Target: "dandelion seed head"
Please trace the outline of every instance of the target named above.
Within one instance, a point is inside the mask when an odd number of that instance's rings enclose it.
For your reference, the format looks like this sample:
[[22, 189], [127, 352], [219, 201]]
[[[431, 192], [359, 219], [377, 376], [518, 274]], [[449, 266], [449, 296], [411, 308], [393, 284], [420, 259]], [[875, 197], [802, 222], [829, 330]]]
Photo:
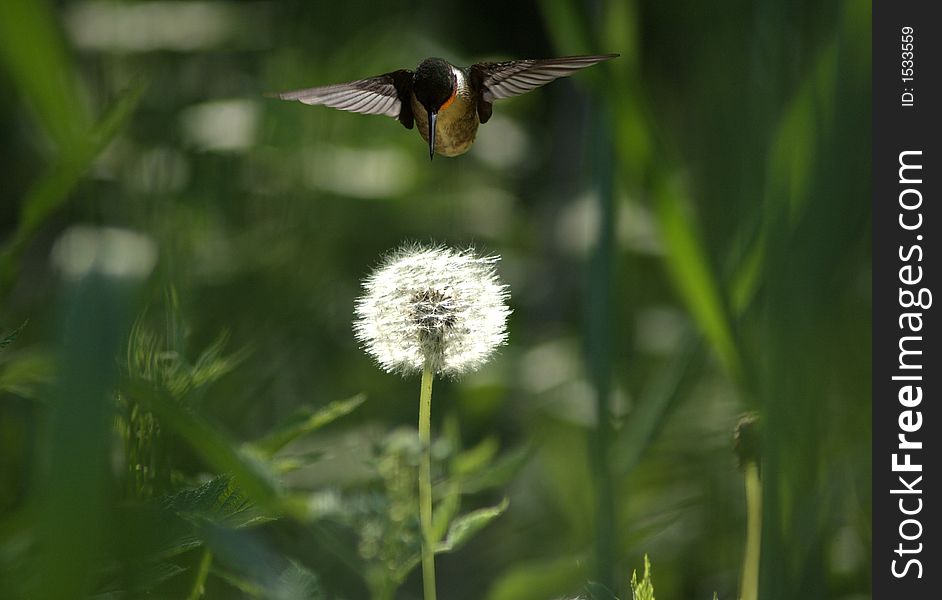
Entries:
[[509, 297], [508, 288], [498, 280], [495, 267], [499, 257], [479, 257], [470, 250], [460, 251], [440, 246], [407, 245], [391, 254], [363, 283], [364, 293], [356, 302], [354, 330], [356, 337], [366, 351], [388, 372], [410, 373], [423, 370], [427, 364], [435, 374], [455, 376], [476, 370], [485, 363], [499, 346], [506, 342], [506, 321], [510, 311], [506, 304]]

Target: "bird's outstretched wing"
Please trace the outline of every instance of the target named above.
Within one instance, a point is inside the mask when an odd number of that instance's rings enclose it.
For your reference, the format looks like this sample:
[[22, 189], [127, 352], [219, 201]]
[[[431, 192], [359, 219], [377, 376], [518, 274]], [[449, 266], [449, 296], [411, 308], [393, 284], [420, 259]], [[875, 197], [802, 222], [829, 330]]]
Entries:
[[521, 95], [561, 77], [566, 77], [579, 70], [618, 56], [618, 54], [576, 56], [546, 59], [526, 59], [495, 63], [477, 63], [470, 67], [471, 82], [478, 94], [478, 106], [480, 122], [485, 123], [491, 116], [491, 103], [495, 100]]
[[373, 114], [384, 115], [396, 118], [409, 130], [413, 127], [414, 119], [410, 99], [413, 76], [413, 71], [404, 69], [356, 81], [280, 93], [273, 95], [284, 100], [296, 100], [309, 105], [322, 105], [342, 110], [364, 114]]

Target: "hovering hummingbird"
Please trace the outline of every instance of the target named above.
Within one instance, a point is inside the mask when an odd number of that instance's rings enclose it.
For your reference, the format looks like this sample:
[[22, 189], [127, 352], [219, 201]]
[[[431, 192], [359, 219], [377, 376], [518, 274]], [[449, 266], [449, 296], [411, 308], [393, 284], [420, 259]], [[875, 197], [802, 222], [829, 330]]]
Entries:
[[308, 105], [323, 105], [351, 112], [386, 115], [397, 119], [409, 130], [417, 123], [419, 132], [428, 143], [431, 159], [436, 152], [445, 156], [457, 156], [467, 151], [473, 143], [479, 124], [490, 120], [493, 101], [523, 94], [558, 78], [568, 76], [579, 70], [618, 56], [618, 54], [606, 54], [543, 59], [530, 59], [493, 63], [478, 63], [465, 68], [456, 67], [442, 58], [425, 58], [415, 70], [402, 69], [356, 81], [275, 94], [279, 99], [296, 100]]

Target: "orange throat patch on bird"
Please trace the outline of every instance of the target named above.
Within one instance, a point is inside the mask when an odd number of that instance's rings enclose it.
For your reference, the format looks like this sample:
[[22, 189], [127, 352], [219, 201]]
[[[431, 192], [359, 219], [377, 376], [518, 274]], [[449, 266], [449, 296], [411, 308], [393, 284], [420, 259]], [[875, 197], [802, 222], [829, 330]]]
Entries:
[[459, 91], [456, 86], [451, 95], [442, 105], [439, 110], [439, 112], [443, 111], [449, 107], [455, 100]]
[[[437, 114], [435, 152], [441, 155], [451, 157], [460, 155], [468, 151], [475, 139], [479, 123], [475, 102], [468, 91], [462, 89], [458, 87], [449, 99], [442, 105]], [[411, 105], [415, 115], [415, 123], [422, 137], [427, 142], [429, 138], [428, 123], [428, 115], [424, 107], [414, 98]]]

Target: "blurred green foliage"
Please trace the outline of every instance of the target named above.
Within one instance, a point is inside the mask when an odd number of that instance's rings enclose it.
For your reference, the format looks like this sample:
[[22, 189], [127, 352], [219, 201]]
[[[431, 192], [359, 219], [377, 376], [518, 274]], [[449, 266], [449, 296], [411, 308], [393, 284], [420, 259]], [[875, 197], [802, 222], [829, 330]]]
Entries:
[[[0, 5], [0, 588], [4, 598], [236, 598], [419, 598], [411, 473], [419, 382], [382, 374], [356, 346], [350, 324], [360, 281], [386, 252], [408, 239], [468, 245], [503, 256], [499, 271], [513, 292], [510, 343], [484, 371], [437, 386], [432, 413], [435, 442], [439, 594], [448, 599], [545, 600], [591, 593], [631, 598], [629, 572], [649, 554], [657, 569], [658, 598], [736, 598], [745, 540], [745, 494], [731, 439], [738, 414], [755, 410], [761, 417], [762, 523], [759, 598], [867, 598], [870, 588], [870, 2], [637, 0], [425, 3], [407, 0], [372, 3], [3, 0]], [[414, 65], [431, 54], [465, 65], [479, 59], [566, 55], [618, 51], [622, 57], [513, 100], [500, 101], [469, 155], [429, 163], [420, 137], [394, 121], [269, 100], [263, 93], [348, 80]], [[157, 250], [155, 267], [129, 275], [130, 246], [104, 242], [115, 231], [135, 231]], [[101, 232], [91, 258], [62, 241], [77, 225]]]

